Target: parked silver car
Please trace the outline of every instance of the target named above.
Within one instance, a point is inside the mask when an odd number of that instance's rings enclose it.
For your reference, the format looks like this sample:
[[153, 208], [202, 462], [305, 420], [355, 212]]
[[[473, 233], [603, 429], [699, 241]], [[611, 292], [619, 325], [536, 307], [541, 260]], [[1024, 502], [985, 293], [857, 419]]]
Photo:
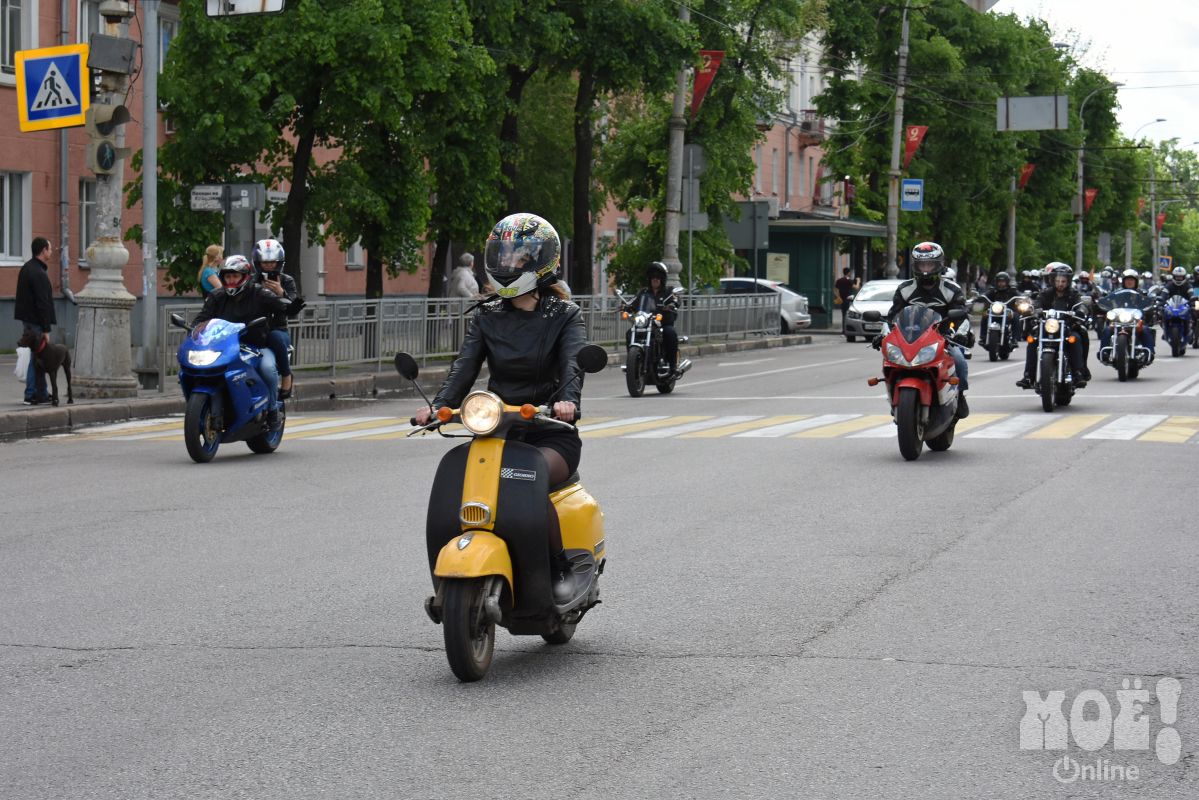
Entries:
[[896, 279], [881, 279], [866, 282], [852, 297], [845, 319], [844, 334], [848, 342], [854, 342], [856, 336], [871, 337], [880, 332], [883, 324], [865, 322], [862, 318], [864, 312], [874, 310], [885, 316], [891, 307], [894, 294], [897, 288], [903, 281]]
[[784, 334], [793, 332], [811, 325], [808, 298], [804, 295], [795, 292], [780, 282], [761, 278], [735, 277], [720, 279], [721, 294], [742, 294], [775, 292], [781, 295], [781, 310], [780, 331]]

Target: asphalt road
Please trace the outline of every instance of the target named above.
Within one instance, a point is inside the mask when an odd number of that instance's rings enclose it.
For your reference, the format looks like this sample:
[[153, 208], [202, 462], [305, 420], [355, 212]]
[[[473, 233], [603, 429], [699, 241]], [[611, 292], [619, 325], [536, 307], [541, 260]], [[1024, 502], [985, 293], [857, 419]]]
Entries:
[[[881, 391], [864, 385], [880, 364], [875, 351], [830, 338], [814, 346], [705, 358], [669, 396], [627, 397], [617, 370], [587, 379], [583, 479], [605, 510], [609, 561], [599, 605], [563, 648], [500, 632], [491, 673], [477, 685], [458, 684], [446, 666], [440, 632], [420, 607], [430, 588], [422, 539], [428, 485], [448, 441], [399, 438], [393, 427], [413, 409], [397, 402], [292, 421], [280, 452], [264, 458], [230, 444], [207, 466], [189, 462], [173, 421], [0, 445], [0, 798], [41, 798], [854, 798], [1199, 797], [1199, 547], [1191, 519], [1199, 419], [1199, 353], [1160, 360], [1127, 385], [1102, 367], [1071, 407], [1045, 416], [1033, 394], [1016, 390], [1017, 362], [972, 361], [971, 420], [950, 451], [904, 463], [887, 428]], [[1062, 690], [1066, 719], [1079, 692], [1098, 690], [1103, 701], [1081, 705], [1066, 750], [1022, 750], [1023, 692]], [[1120, 681], [1139, 678], [1148, 690], [1169, 676], [1181, 681], [1181, 697], [1151, 693], [1139, 715], [1147, 736], [1082, 748], [1106, 704], [1122, 729]]]

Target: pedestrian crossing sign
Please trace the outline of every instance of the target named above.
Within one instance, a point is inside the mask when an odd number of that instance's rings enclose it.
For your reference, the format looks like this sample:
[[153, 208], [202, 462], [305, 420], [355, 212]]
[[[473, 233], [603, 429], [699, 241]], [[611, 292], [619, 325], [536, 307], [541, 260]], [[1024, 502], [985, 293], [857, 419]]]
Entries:
[[30, 50], [18, 51], [15, 55], [15, 61], [20, 130], [24, 132], [80, 126], [84, 125], [86, 112], [90, 104], [90, 74], [87, 66], [88, 44], [75, 44]]

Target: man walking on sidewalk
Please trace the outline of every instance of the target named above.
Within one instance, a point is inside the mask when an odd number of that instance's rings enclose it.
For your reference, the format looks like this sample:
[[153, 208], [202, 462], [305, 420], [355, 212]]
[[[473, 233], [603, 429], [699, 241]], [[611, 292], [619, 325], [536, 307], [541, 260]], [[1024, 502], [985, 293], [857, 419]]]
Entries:
[[851, 270], [847, 267], [843, 269], [842, 277], [835, 282], [834, 287], [836, 292], [841, 314], [841, 328], [844, 332], [847, 309], [851, 301], [849, 298], [853, 294], [857, 287], [857, 280], [850, 278]]
[[[39, 236], [34, 238], [31, 248], [33, 257], [22, 266], [17, 280], [14, 318], [23, 323], [23, 331], [36, 340], [48, 340], [52, 325], [56, 323], [52, 287], [48, 274], [48, 262], [52, 251], [48, 239]], [[24, 399], [26, 405], [49, 403], [51, 399], [47, 391], [45, 375], [38, 373], [35, 367], [35, 359], [31, 358], [27, 372]]]

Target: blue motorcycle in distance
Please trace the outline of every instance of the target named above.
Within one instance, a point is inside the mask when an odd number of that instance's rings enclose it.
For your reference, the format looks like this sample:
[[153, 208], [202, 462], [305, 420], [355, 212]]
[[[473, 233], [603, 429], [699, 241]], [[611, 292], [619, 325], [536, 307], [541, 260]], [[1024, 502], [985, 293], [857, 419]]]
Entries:
[[1185, 355], [1190, 339], [1190, 331], [1192, 311], [1191, 305], [1186, 298], [1178, 295], [1173, 295], [1163, 305], [1161, 324], [1163, 328], [1165, 340], [1170, 344], [1172, 356], [1177, 357]]
[[241, 336], [244, 331], [267, 323], [265, 316], [244, 325], [214, 318], [200, 328], [189, 327], [179, 314], [171, 314], [172, 324], [190, 331], [178, 349], [179, 381], [186, 400], [184, 438], [189, 456], [197, 463], [207, 463], [213, 459], [221, 443], [244, 440], [253, 452], [262, 454], [274, 452], [282, 441], [285, 415], [283, 402], [278, 400], [279, 422], [274, 430], [268, 424], [269, 390], [259, 371], [262, 355], [261, 350], [241, 343]]

